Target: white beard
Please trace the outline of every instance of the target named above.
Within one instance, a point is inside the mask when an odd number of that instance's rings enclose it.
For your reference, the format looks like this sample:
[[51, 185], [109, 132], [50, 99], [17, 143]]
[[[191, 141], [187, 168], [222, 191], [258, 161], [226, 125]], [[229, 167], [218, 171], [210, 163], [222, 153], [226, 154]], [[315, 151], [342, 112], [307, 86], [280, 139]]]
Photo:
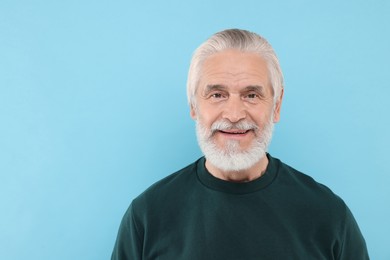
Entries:
[[[196, 122], [196, 132], [200, 148], [208, 161], [217, 168], [224, 171], [240, 171], [248, 169], [255, 165], [258, 162], [265, 156], [272, 137], [274, 126], [273, 119], [272, 121], [273, 115], [271, 115], [268, 123], [264, 125], [263, 129], [259, 129], [255, 124], [244, 120], [237, 123], [232, 123], [227, 120], [219, 120], [213, 123], [210, 129], [208, 129], [201, 124], [198, 119]], [[213, 138], [215, 131], [220, 130], [227, 130], [230, 129], [253, 130], [255, 135], [255, 139], [249, 148], [245, 150], [241, 150], [239, 140], [229, 140], [225, 143], [223, 148], [218, 147]]]

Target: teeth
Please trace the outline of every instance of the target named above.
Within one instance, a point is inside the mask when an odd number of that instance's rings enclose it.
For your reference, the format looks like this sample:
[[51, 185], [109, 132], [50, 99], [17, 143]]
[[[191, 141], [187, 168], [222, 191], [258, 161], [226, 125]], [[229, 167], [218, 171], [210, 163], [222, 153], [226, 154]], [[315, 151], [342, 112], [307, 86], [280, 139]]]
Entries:
[[221, 131], [223, 132], [231, 134], [243, 134], [247, 132], [247, 130], [242, 130], [244, 131], [237, 131], [233, 132], [225, 131]]

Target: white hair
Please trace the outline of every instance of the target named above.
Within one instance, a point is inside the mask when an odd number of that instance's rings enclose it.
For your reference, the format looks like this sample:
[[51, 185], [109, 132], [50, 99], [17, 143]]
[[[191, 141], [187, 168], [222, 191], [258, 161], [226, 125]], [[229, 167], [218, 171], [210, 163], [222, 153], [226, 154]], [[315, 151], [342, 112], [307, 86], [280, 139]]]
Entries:
[[[254, 123], [246, 120], [235, 123], [231, 123], [230, 121], [224, 119], [214, 122], [212, 126], [208, 128], [202, 124], [198, 119], [196, 122], [196, 132], [199, 145], [207, 160], [211, 162], [214, 166], [223, 171], [242, 171], [250, 168], [265, 156], [269, 145], [271, 141], [274, 125], [272, 113], [268, 121], [261, 129]], [[218, 147], [213, 137], [215, 131], [219, 130], [232, 129], [236, 129], [247, 130], [252, 129], [255, 134], [255, 139], [251, 146], [246, 150], [241, 150], [239, 142], [236, 140], [229, 140], [224, 143], [224, 147]]]
[[257, 54], [264, 59], [267, 65], [270, 81], [273, 88], [274, 102], [276, 103], [281, 94], [283, 87], [283, 76], [277, 56], [272, 47], [267, 41], [266, 39], [255, 33], [239, 29], [229, 29], [217, 33], [213, 35], [205, 42], [196, 49], [192, 58], [189, 70], [187, 82], [187, 95], [189, 104], [195, 106], [196, 103], [195, 96], [201, 76], [200, 74], [203, 63], [209, 56], [229, 49], [233, 49], [244, 52], [249, 52]]

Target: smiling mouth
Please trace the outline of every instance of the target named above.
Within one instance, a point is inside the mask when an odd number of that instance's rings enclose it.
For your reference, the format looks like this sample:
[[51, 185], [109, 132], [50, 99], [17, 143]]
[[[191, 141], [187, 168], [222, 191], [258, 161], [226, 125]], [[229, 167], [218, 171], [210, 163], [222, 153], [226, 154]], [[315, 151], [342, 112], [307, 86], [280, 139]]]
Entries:
[[224, 134], [237, 135], [242, 135], [247, 133], [251, 130], [220, 130], [218, 131]]

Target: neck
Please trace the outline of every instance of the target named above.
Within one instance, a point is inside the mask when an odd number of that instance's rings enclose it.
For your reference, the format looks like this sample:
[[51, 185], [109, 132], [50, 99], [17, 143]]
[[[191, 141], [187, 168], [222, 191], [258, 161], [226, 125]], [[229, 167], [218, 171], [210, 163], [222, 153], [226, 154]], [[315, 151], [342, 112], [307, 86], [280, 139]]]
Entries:
[[224, 171], [219, 169], [213, 165], [207, 160], [206, 161], [205, 165], [207, 170], [215, 177], [226, 181], [235, 182], [248, 182], [256, 179], [262, 176], [265, 172], [268, 165], [268, 159], [266, 155], [265, 156], [258, 161], [258, 162], [248, 169], [240, 171]]

